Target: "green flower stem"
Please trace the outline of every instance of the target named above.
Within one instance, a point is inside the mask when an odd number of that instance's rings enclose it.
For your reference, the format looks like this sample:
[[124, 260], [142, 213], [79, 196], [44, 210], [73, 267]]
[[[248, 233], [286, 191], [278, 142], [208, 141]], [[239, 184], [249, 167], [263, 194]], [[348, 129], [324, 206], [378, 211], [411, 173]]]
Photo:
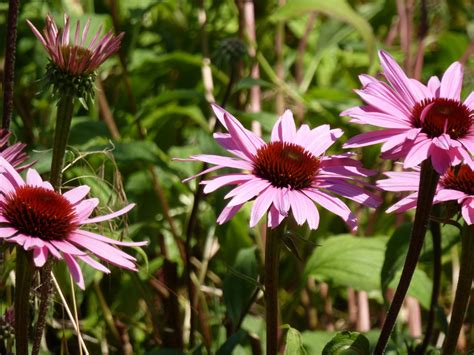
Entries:
[[449, 326], [447, 336], [444, 343], [443, 350], [443, 354], [453, 354], [457, 343], [467, 309], [474, 275], [474, 259], [473, 255], [474, 249], [474, 225], [466, 225], [463, 228], [461, 235], [462, 241], [462, 247], [460, 267], [459, 278], [458, 282], [453, 306], [452, 315]]
[[17, 248], [15, 277], [16, 275], [15, 304], [15, 332], [16, 354], [19, 355], [28, 355], [28, 330], [30, 322], [29, 315], [29, 298], [33, 274], [33, 269], [30, 260], [31, 256], [20, 245]]
[[431, 163], [431, 159], [427, 159], [422, 163], [421, 167], [418, 197], [414, 223], [411, 233], [410, 242], [401, 277], [381, 331], [378, 341], [374, 350], [374, 354], [383, 354], [395, 324], [415, 270], [422, 248], [432, 207], [436, 187], [440, 176], [433, 168]]
[[284, 231], [284, 222], [274, 229], [268, 227], [266, 231], [265, 250], [264, 282], [265, 286], [266, 320], [266, 333], [267, 355], [276, 355], [278, 350], [278, 335], [279, 325], [278, 320], [279, 316], [278, 297], [279, 260], [280, 252], [280, 240]]
[[[62, 171], [64, 163], [64, 159], [74, 108], [74, 96], [65, 94], [61, 97], [57, 106], [57, 115], [52, 158], [50, 181], [55, 190], [59, 192], [61, 188], [62, 178]], [[49, 298], [52, 291], [52, 282], [51, 275], [52, 263], [50, 258], [41, 270], [41, 277], [42, 285], [40, 291], [40, 303], [37, 323], [36, 325], [32, 353], [32, 355], [36, 355], [39, 353], [43, 332], [46, 322], [46, 317], [49, 306]]]
[[55, 134], [54, 139], [50, 181], [56, 191], [60, 190], [62, 179], [62, 171], [64, 163], [64, 159], [73, 114], [74, 106], [74, 96], [65, 95], [60, 98], [57, 107], [57, 116]]

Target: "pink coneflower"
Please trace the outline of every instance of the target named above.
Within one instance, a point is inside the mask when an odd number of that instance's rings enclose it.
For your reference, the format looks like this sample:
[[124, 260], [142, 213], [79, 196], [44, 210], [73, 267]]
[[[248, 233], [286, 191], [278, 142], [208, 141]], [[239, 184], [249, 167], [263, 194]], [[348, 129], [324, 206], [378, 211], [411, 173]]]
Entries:
[[111, 219], [124, 214], [134, 207], [134, 203], [116, 212], [106, 215], [93, 218], [89, 218], [99, 201], [95, 198], [85, 199], [90, 189], [85, 185], [77, 187], [63, 194], [56, 193], [50, 183], [42, 180], [36, 170], [30, 168], [27, 172], [26, 183], [6, 160], [0, 157], [0, 238], [7, 242], [15, 243], [22, 246], [26, 250], [32, 250], [34, 264], [38, 267], [44, 266], [49, 254], [58, 259], [64, 259], [74, 279], [80, 287], [84, 289], [84, 282], [82, 273], [77, 261], [81, 260], [94, 268], [103, 272], [110, 273], [109, 269], [92, 258], [92, 255], [119, 267], [136, 271], [135, 258], [112, 246], [112, 245], [131, 246], [142, 246], [148, 242], [120, 242], [89, 231], [80, 229], [83, 225], [96, 223]]
[[185, 161], [200, 161], [215, 165], [202, 173], [184, 180], [190, 180], [202, 174], [224, 168], [238, 169], [242, 172], [221, 175], [201, 183], [205, 185], [204, 192], [209, 193], [226, 185], [238, 185], [224, 197], [230, 200], [216, 221], [221, 224], [231, 219], [247, 201], [255, 199], [251, 212], [250, 227], [255, 226], [265, 213], [269, 211], [268, 226], [276, 228], [291, 210], [296, 222], [301, 225], [306, 221], [311, 229], [317, 229], [319, 222], [319, 214], [314, 202], [339, 216], [346, 222], [351, 230], [355, 230], [357, 226], [356, 218], [346, 204], [332, 194], [337, 194], [371, 207], [377, 207], [380, 201], [377, 197], [367, 192], [361, 187], [364, 183], [357, 179], [371, 175], [371, 171], [363, 168], [359, 162], [350, 158], [350, 153], [326, 157], [325, 152], [343, 133], [340, 129], [330, 129], [329, 125], [323, 125], [311, 130], [307, 125], [302, 125], [297, 131], [292, 113], [288, 110], [280, 117], [273, 129], [270, 142], [266, 143], [252, 132], [244, 128], [236, 118], [218, 106], [212, 105], [216, 116], [229, 133], [215, 133], [214, 137], [219, 144], [235, 156], [235, 158], [215, 155], [196, 155]]
[[25, 166], [20, 166], [28, 157], [24, 150], [26, 145], [22, 143], [16, 143], [8, 146], [8, 142], [12, 132], [6, 132], [0, 128], [0, 157], [2, 157], [6, 160], [15, 168], [20, 171], [32, 165], [31, 164], [23, 165]]
[[102, 25], [98, 30], [88, 46], [86, 45], [90, 24], [90, 18], [86, 23], [81, 33], [80, 22], [77, 20], [74, 36], [74, 40], [70, 42], [70, 18], [65, 13], [64, 18], [64, 28], [59, 30], [50, 14], [46, 19], [46, 26], [43, 32], [44, 37], [29, 20], [27, 21], [30, 27], [47, 51], [52, 62], [64, 72], [73, 75], [86, 75], [91, 73], [106, 60], [118, 50], [124, 33], [114, 36], [113, 32], [109, 31], [99, 40], [102, 30]]
[[459, 62], [453, 63], [444, 74], [441, 81], [436, 77], [431, 77], [426, 86], [414, 79], [408, 78], [392, 57], [384, 51], [380, 51], [379, 55], [387, 83], [378, 80], [368, 75], [361, 75], [360, 79], [364, 87], [356, 92], [368, 105], [347, 109], [340, 115], [353, 117], [351, 122], [360, 124], [377, 126], [385, 129], [365, 133], [355, 136], [345, 144], [346, 148], [360, 147], [384, 142], [382, 149], [384, 158], [395, 159], [404, 158], [404, 168], [416, 167], [424, 160], [430, 157], [434, 168], [441, 175], [452, 165], [457, 165], [470, 154], [474, 154], [474, 93], [470, 94], [464, 102], [461, 101], [461, 92], [463, 77], [463, 68]]
[[[437, 186], [433, 203], [435, 204], [450, 201], [457, 201], [462, 215], [467, 224], [474, 224], [474, 170], [467, 164], [463, 164], [449, 168], [446, 173], [442, 175]], [[396, 192], [405, 191], [415, 191], [399, 201], [388, 209], [387, 212], [394, 212], [401, 213], [415, 207], [417, 202], [419, 185], [420, 173], [418, 169], [413, 171], [401, 172], [388, 172], [384, 174], [390, 178], [377, 181], [378, 186], [387, 191], [392, 191]]]

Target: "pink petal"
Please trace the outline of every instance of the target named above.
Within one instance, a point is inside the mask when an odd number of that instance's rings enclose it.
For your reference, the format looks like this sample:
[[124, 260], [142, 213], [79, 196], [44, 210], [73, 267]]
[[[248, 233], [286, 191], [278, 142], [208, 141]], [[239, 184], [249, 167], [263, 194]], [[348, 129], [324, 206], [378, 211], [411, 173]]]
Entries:
[[240, 184], [244, 182], [255, 178], [255, 176], [248, 174], [229, 174], [225, 175], [221, 175], [211, 180], [204, 181], [201, 183], [205, 185], [203, 192], [207, 194], [212, 192], [224, 186]]
[[288, 190], [288, 196], [292, 212], [296, 222], [301, 225], [306, 221], [307, 217], [306, 203], [305, 202], [306, 196], [302, 193], [296, 190]]
[[228, 205], [229, 207], [238, 205], [248, 201], [257, 195], [269, 186], [270, 186], [270, 182], [262, 179], [254, 179], [249, 181], [248, 181], [230, 191], [224, 198], [229, 198], [233, 197], [231, 201], [230, 201]]
[[410, 168], [418, 165], [424, 160], [428, 158], [428, 153], [432, 144], [431, 139], [427, 138], [420, 138], [420, 140], [412, 145], [410, 149], [405, 158], [404, 164], [404, 168]]
[[235, 206], [227, 206], [223, 209], [216, 222], [221, 225], [222, 224], [228, 221], [242, 208], [243, 204]]
[[368, 132], [360, 134], [348, 140], [342, 147], [346, 149], [351, 148], [361, 147], [369, 145], [376, 144], [388, 141], [394, 136], [401, 134], [407, 130], [401, 129], [387, 129], [385, 130], [381, 130]]
[[83, 291], [85, 288], [84, 280], [82, 272], [79, 265], [73, 257], [67, 254], [64, 255], [66, 263], [70, 271], [70, 273], [73, 279]]
[[135, 203], [132, 203], [118, 211], [108, 214], [89, 219], [83, 220], [79, 223], [82, 224], [87, 224], [96, 223], [112, 219], [122, 215], [128, 212], [135, 207]]
[[449, 153], [445, 150], [441, 149], [437, 146], [433, 144], [430, 148], [429, 153], [434, 170], [440, 174], [441, 175], [445, 173], [452, 164], [452, 160]]
[[319, 136], [318, 139], [313, 140], [313, 141], [310, 145], [305, 148], [314, 155], [319, 156], [323, 154], [329, 147], [333, 145], [335, 141], [343, 135], [343, 131], [339, 129], [333, 129], [328, 132], [328, 134]]
[[344, 220], [351, 230], [357, 230], [357, 220], [354, 214], [350, 210], [347, 205], [337, 198], [329, 195], [321, 191], [314, 189], [307, 189], [302, 192], [310, 198], [324, 208], [337, 215]]
[[83, 230], [76, 230], [76, 232], [75, 233], [83, 236], [86, 238], [91, 238], [95, 240], [97, 240], [110, 244], [123, 246], [134, 247], [143, 246], [148, 244], [148, 241], [134, 242], [130, 242], [120, 241], [103, 236], [98, 234]]
[[28, 169], [27, 174], [26, 181], [28, 185], [38, 187], [42, 187], [43, 183], [43, 181], [41, 177], [37, 171], [33, 169]]
[[464, 106], [465, 104], [471, 111], [474, 110], [474, 91], [472, 92], [471, 92], [464, 102]]
[[33, 254], [33, 260], [36, 267], [42, 267], [45, 263], [47, 259], [48, 255], [48, 248], [46, 247], [41, 247], [43, 248], [38, 248], [34, 249]]
[[197, 160], [211, 164], [220, 165], [218, 166], [239, 169], [252, 171], [253, 167], [249, 162], [228, 157], [215, 155], [208, 155], [202, 154], [200, 155], [191, 156], [191, 160]]
[[456, 200], [466, 198], [467, 196], [464, 192], [456, 190], [448, 189], [441, 189], [436, 193], [434, 201], [439, 202], [443, 202], [452, 200]]
[[234, 155], [242, 159], [247, 161], [251, 161], [247, 155], [240, 150], [240, 148], [230, 134], [226, 133], [217, 132], [213, 134], [213, 136], [217, 143], [229, 152]]
[[416, 207], [417, 203], [418, 192], [415, 192], [397, 202], [386, 211], [388, 213], [396, 212], [397, 213], [402, 213], [408, 210]]
[[53, 246], [64, 254], [75, 255], [86, 255], [86, 252], [83, 251], [77, 248], [72, 244], [68, 242], [65, 240], [51, 240], [50, 243]]
[[462, 205], [461, 210], [462, 215], [465, 221], [468, 225], [470, 225], [474, 224], [474, 198], [472, 197], [470, 198], [465, 200]]
[[292, 112], [290, 110], [286, 110], [276, 123], [273, 128], [271, 136], [271, 140], [274, 141], [295, 142], [294, 141], [296, 133], [296, 128]]
[[98, 257], [120, 267], [128, 269], [135, 271], [137, 270], [135, 264], [131, 261], [136, 259], [120, 250], [105, 243], [90, 238], [86, 239], [82, 236], [78, 234], [73, 233], [69, 236], [68, 240], [76, 244], [89, 250], [93, 253]]
[[77, 256], [79, 259], [96, 269], [102, 272], [106, 273], [110, 273], [111, 271], [107, 268], [92, 258], [86, 255], [87, 256]]
[[81, 200], [86, 197], [90, 190], [90, 187], [86, 185], [82, 185], [82, 186], [77, 187], [70, 190], [62, 194], [71, 204], [75, 204]]
[[429, 79], [428, 83], [428, 87], [431, 92], [433, 98], [434, 97], [439, 97], [439, 91], [441, 84], [441, 83], [438, 77], [434, 76], [433, 76]]
[[288, 189], [286, 188], [277, 188], [279, 189], [274, 189], [275, 193], [273, 197], [273, 204], [282, 216], [286, 217], [290, 208], [290, 205], [288, 197]]
[[416, 100], [412, 92], [411, 84], [409, 79], [404, 72], [400, 67], [396, 61], [387, 52], [383, 51], [379, 51], [379, 55], [384, 72], [385, 76], [390, 83], [406, 102], [411, 107], [415, 106]]
[[74, 206], [75, 214], [74, 222], [79, 224], [90, 216], [94, 209], [98, 206], [99, 202], [100, 201], [96, 198], [92, 198], [90, 199], [84, 200]]
[[21, 186], [25, 184], [23, 180], [16, 170], [1, 156], [0, 157], [0, 173], [7, 173], [5, 176], [12, 184], [15, 188]]
[[321, 187], [327, 190], [352, 200], [369, 207], [374, 208], [378, 207], [382, 203], [381, 199], [377, 196], [370, 194], [362, 188], [358, 186], [345, 181], [340, 180], [332, 183], [322, 184], [321, 183]]
[[268, 210], [273, 201], [273, 197], [277, 190], [271, 186], [265, 190], [261, 193], [259, 195], [256, 199], [251, 210], [250, 227], [254, 227]]
[[268, 215], [268, 226], [272, 228], [273, 229], [279, 226], [284, 219], [285, 217], [281, 215], [278, 211], [274, 206], [275, 205], [271, 205]]
[[462, 65], [458, 62], [453, 62], [448, 68], [444, 74], [441, 81], [440, 92], [440, 97], [444, 98], [453, 99], [459, 101], [461, 93], [463, 78], [463, 69]]
[[9, 227], [0, 227], [0, 238], [7, 238], [12, 236], [18, 232], [15, 228]]

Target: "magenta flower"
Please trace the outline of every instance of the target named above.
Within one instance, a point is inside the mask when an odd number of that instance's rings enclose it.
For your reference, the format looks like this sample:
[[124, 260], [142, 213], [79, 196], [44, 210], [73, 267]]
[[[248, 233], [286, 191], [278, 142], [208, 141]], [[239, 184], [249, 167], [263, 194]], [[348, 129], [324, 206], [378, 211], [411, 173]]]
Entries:
[[102, 30], [102, 25], [99, 29], [87, 47], [86, 45], [90, 24], [90, 18], [86, 23], [81, 33], [80, 22], [77, 20], [74, 36], [74, 40], [70, 42], [70, 18], [65, 13], [64, 18], [64, 28], [59, 30], [51, 15], [48, 15], [46, 19], [46, 26], [42, 35], [30, 21], [27, 21], [33, 32], [45, 48], [49, 55], [52, 62], [64, 72], [74, 75], [90, 74], [119, 49], [124, 33], [114, 36], [112, 31], [108, 32], [99, 40]]
[[142, 246], [148, 242], [120, 242], [80, 228], [85, 225], [112, 219], [126, 213], [133, 208], [133, 203], [118, 211], [107, 215], [91, 218], [91, 214], [99, 202], [97, 198], [84, 199], [91, 188], [85, 185], [77, 187], [63, 194], [56, 193], [49, 182], [43, 181], [35, 169], [28, 169], [26, 183], [12, 166], [4, 159], [0, 157], [0, 237], [3, 241], [18, 244], [26, 250], [32, 250], [34, 264], [38, 267], [44, 266], [49, 254], [58, 259], [64, 259], [74, 279], [80, 287], [84, 289], [84, 279], [77, 260], [81, 260], [96, 269], [106, 273], [111, 271], [92, 257], [92, 255], [119, 267], [136, 271], [135, 258], [112, 246], [114, 245], [129, 246]]
[[[450, 201], [456, 201], [460, 208], [461, 214], [468, 225], [474, 224], [474, 165], [464, 164], [449, 168], [446, 173], [442, 175], [437, 186], [433, 202], [435, 204]], [[416, 207], [419, 186], [420, 174], [419, 168], [413, 171], [399, 172], [388, 172], [384, 174], [390, 178], [377, 181], [378, 186], [387, 191], [392, 191], [396, 192], [405, 191], [415, 191], [399, 201], [389, 208], [387, 212], [394, 212], [401, 213]]]
[[368, 105], [347, 109], [340, 115], [353, 117], [350, 122], [381, 127], [382, 130], [372, 131], [355, 136], [345, 144], [345, 149], [383, 143], [381, 157], [391, 159], [404, 159], [404, 168], [415, 167], [430, 156], [434, 169], [442, 175], [451, 165], [457, 165], [470, 154], [474, 154], [474, 92], [470, 94], [464, 102], [461, 101], [461, 92], [463, 77], [463, 69], [460, 63], [456, 62], [449, 67], [440, 81], [437, 77], [431, 77], [426, 86], [414, 79], [408, 78], [392, 57], [384, 51], [380, 51], [379, 55], [387, 83], [378, 80], [368, 75], [359, 76], [364, 89], [356, 91]]
[[351, 159], [351, 153], [326, 157], [325, 152], [343, 133], [340, 129], [330, 129], [329, 125], [323, 125], [311, 130], [307, 125], [302, 125], [297, 131], [292, 113], [288, 110], [280, 117], [273, 129], [270, 142], [266, 143], [252, 132], [244, 128], [236, 118], [218, 106], [212, 105], [216, 116], [229, 133], [215, 133], [214, 137], [219, 144], [235, 156], [229, 157], [214, 155], [195, 155], [184, 161], [200, 161], [215, 165], [203, 172], [185, 180], [189, 180], [206, 173], [225, 168], [238, 169], [242, 172], [224, 174], [203, 182], [205, 194], [228, 185], [238, 185], [224, 197], [230, 200], [216, 221], [221, 224], [231, 219], [242, 207], [247, 202], [255, 198], [251, 213], [250, 226], [253, 227], [268, 211], [268, 225], [273, 228], [278, 226], [291, 210], [296, 222], [301, 225], [306, 221], [311, 229], [317, 229], [319, 222], [319, 214], [314, 202], [341, 217], [353, 231], [357, 228], [357, 220], [346, 204], [332, 194], [338, 194], [362, 204], [372, 207], [378, 206], [380, 202], [377, 197], [367, 192], [360, 186], [365, 184], [357, 178], [368, 177], [372, 172], [363, 168], [358, 161]]
[[28, 157], [24, 150], [26, 145], [22, 143], [16, 143], [12, 145], [8, 146], [8, 142], [12, 132], [3, 133], [6, 131], [0, 129], [0, 157], [2, 157], [6, 160], [15, 168], [20, 171], [32, 165], [33, 164], [29, 164], [22, 166], [20, 166]]

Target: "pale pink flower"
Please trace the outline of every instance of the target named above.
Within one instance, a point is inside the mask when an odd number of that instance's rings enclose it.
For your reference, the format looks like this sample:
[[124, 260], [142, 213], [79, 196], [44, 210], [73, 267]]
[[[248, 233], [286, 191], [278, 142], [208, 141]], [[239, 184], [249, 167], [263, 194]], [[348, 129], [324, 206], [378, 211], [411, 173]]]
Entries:
[[68, 15], [64, 14], [64, 28], [59, 30], [51, 15], [48, 15], [46, 19], [46, 25], [42, 35], [38, 30], [31, 22], [27, 20], [28, 23], [33, 32], [42, 44], [48, 53], [52, 62], [63, 71], [72, 75], [77, 75], [90, 74], [99, 66], [112, 55], [119, 50], [124, 33], [114, 36], [113, 31], [108, 32], [99, 40], [102, 30], [102, 26], [98, 29], [90, 43], [86, 45], [90, 24], [90, 18], [86, 23], [81, 33], [80, 21], [77, 21], [73, 41], [70, 40], [70, 19]]
[[[433, 203], [436, 204], [448, 201], [456, 201], [463, 217], [467, 224], [474, 224], [474, 165], [464, 164], [449, 168], [446, 173], [441, 176], [435, 192]], [[420, 175], [419, 167], [413, 171], [397, 172], [388, 172], [384, 174], [390, 178], [377, 181], [377, 186], [387, 191], [399, 192], [414, 191], [407, 196], [396, 203], [387, 210], [387, 212], [394, 212], [401, 213], [416, 207], [418, 194]]]
[[126, 213], [133, 208], [135, 204], [131, 204], [116, 212], [102, 216], [90, 218], [91, 214], [98, 204], [98, 198], [84, 199], [91, 188], [85, 185], [74, 188], [62, 194], [55, 192], [50, 183], [43, 180], [35, 169], [28, 169], [25, 181], [7, 161], [0, 157], [0, 237], [3, 241], [18, 244], [26, 250], [32, 250], [34, 266], [42, 267], [50, 254], [57, 259], [64, 259], [73, 278], [81, 288], [84, 288], [84, 280], [78, 261], [80, 260], [96, 269], [106, 273], [111, 272], [108, 268], [95, 260], [93, 256], [122, 268], [136, 271], [135, 259], [112, 245], [129, 246], [142, 246], [148, 242], [121, 242], [80, 228], [83, 226], [112, 219]]
[[10, 145], [7, 144], [12, 133], [10, 132], [6, 132], [0, 128], [0, 157], [2, 157], [6, 160], [15, 168], [20, 171], [32, 165], [33, 163], [22, 166], [20, 166], [28, 157], [24, 150], [26, 145], [22, 143], [17, 143]]
[[296, 222], [300, 225], [306, 221], [311, 229], [317, 229], [319, 222], [319, 215], [315, 203], [341, 217], [353, 231], [357, 228], [357, 220], [346, 204], [332, 194], [338, 194], [362, 204], [372, 207], [378, 206], [380, 202], [377, 197], [367, 192], [360, 186], [365, 184], [358, 178], [365, 178], [373, 173], [363, 168], [358, 161], [351, 159], [352, 153], [330, 156], [326, 156], [324, 152], [344, 133], [339, 129], [330, 129], [329, 125], [323, 125], [311, 130], [306, 124], [297, 129], [292, 114], [288, 109], [279, 119], [271, 132], [271, 140], [268, 144], [252, 132], [244, 128], [238, 120], [219, 106], [213, 105], [213, 109], [220, 122], [229, 133], [214, 133], [214, 139], [235, 157], [229, 157], [214, 155], [196, 155], [184, 161], [201, 161], [214, 166], [199, 174], [185, 180], [189, 180], [206, 173], [225, 168], [237, 169], [241, 172], [224, 174], [203, 182], [205, 194], [228, 185], [238, 185], [224, 197], [230, 200], [216, 221], [220, 224], [229, 221], [242, 207], [246, 202], [255, 199], [251, 212], [250, 224], [252, 228], [268, 211], [268, 225], [273, 228], [279, 225], [291, 210]]
[[463, 103], [461, 99], [461, 93], [463, 77], [463, 67], [458, 61], [454, 63], [446, 70], [441, 81], [433, 75], [426, 86], [415, 79], [408, 78], [393, 58], [386, 52], [380, 50], [379, 54], [384, 75], [389, 84], [367, 75], [359, 76], [364, 88], [356, 91], [367, 104], [366, 106], [354, 107], [345, 111], [340, 115], [353, 117], [350, 122], [381, 127], [382, 130], [372, 131], [355, 136], [345, 144], [346, 148], [360, 147], [384, 142], [382, 149], [382, 157], [390, 159], [404, 159], [404, 168], [415, 167], [430, 156], [434, 169], [442, 175], [451, 165], [457, 165], [470, 154], [474, 154], [474, 95], [472, 91]]

